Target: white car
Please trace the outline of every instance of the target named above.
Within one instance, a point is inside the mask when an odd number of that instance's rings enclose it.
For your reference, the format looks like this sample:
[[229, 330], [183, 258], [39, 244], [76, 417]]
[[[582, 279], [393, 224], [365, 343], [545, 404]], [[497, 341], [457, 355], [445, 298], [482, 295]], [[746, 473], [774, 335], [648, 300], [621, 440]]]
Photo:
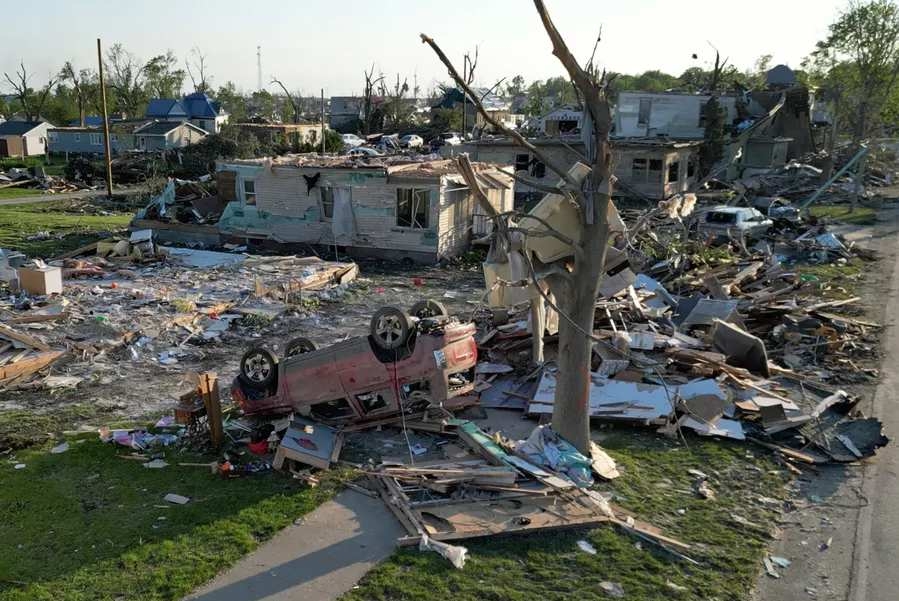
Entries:
[[356, 135], [351, 133], [341, 135], [343, 144], [347, 147], [353, 148], [363, 145], [364, 141]]
[[439, 138], [447, 145], [459, 145], [463, 143], [463, 140], [461, 135], [455, 132], [444, 132], [446, 133], [439, 134]]
[[719, 240], [726, 240], [731, 238], [758, 239], [764, 236], [773, 225], [773, 221], [756, 209], [749, 207], [739, 207], [719, 206], [707, 210], [697, 215], [696, 227], [699, 234], [705, 236], [712, 236]]
[[380, 157], [385, 155], [374, 148], [366, 147], [356, 147], [351, 149], [347, 152], [347, 156], [356, 157]]
[[424, 145], [424, 140], [420, 136], [413, 134], [408, 134], [401, 137], [400, 142], [401, 147], [406, 148], [420, 148]]

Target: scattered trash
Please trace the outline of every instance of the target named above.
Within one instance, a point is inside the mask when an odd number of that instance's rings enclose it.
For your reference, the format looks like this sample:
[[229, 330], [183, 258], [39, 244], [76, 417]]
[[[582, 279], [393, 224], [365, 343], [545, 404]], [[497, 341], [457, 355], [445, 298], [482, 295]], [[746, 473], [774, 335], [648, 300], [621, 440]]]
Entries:
[[67, 441], [59, 444], [50, 449], [50, 454], [59, 454], [67, 452], [70, 449], [69, 444]]
[[585, 540], [578, 540], [576, 544], [580, 550], [592, 555], [597, 555], [597, 550], [592, 544]]
[[191, 499], [188, 497], [172, 493], [169, 493], [164, 496], [164, 500], [170, 503], [181, 505], [187, 504]]
[[602, 581], [599, 585], [600, 589], [607, 595], [613, 598], [622, 598], [626, 595], [621, 585], [618, 583], [606, 581]]

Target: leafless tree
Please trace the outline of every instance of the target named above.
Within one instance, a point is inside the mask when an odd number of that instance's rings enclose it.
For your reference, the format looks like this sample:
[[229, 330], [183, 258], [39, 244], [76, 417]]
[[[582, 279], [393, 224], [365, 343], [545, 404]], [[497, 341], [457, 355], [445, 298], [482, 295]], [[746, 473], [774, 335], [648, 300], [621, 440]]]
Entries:
[[21, 61], [14, 78], [4, 71], [4, 77], [11, 86], [14, 94], [20, 104], [26, 120], [33, 121], [39, 118], [49, 95], [58, 81], [57, 77], [50, 76], [47, 84], [39, 90], [35, 90], [27, 85], [31, 77], [28, 73], [23, 61]]
[[[553, 23], [542, 0], [533, 1], [552, 46], [552, 52], [562, 64], [584, 101], [584, 143], [591, 172], [581, 184], [568, 173], [568, 168], [546, 155], [517, 132], [506, 127], [487, 113], [484, 106], [433, 39], [422, 33], [422, 41], [431, 47], [449, 71], [451, 77], [471, 99], [486, 122], [507, 135], [548, 167], [562, 180], [558, 191], [577, 207], [580, 225], [577, 231], [565, 234], [546, 227], [545, 233], [573, 245], [573, 256], [551, 265], [543, 265], [536, 261], [529, 262], [532, 280], [535, 286], [540, 275], [559, 302], [547, 299], [560, 313], [558, 361], [558, 375], [553, 414], [553, 427], [581, 451], [589, 453], [589, 387], [595, 304], [601, 280], [609, 235], [609, 212], [612, 207], [612, 157], [609, 142], [611, 115], [607, 92], [609, 77], [591, 61], [583, 68], [577, 61]], [[497, 219], [498, 236], [507, 238], [510, 227], [490, 204], [478, 180], [473, 166], [465, 154], [456, 159], [460, 172], [482, 208]]]
[[185, 64], [188, 75], [192, 82], [195, 92], [202, 93], [206, 93], [210, 88], [211, 80], [207, 72], [206, 55], [196, 46], [190, 51], [189, 58], [185, 60]]
[[71, 61], [67, 61], [60, 71], [59, 77], [60, 81], [65, 81], [70, 82], [74, 91], [79, 113], [79, 120], [81, 128], [85, 126], [86, 111], [88, 106], [93, 104], [99, 90], [97, 76], [93, 70], [89, 69], [76, 70]]
[[[281, 80], [273, 77], [270, 83], [278, 85], [282, 89], [287, 101], [291, 106], [293, 114], [293, 124], [299, 124], [302, 108], [301, 95], [298, 93], [292, 94]], [[294, 132], [293, 139], [295, 148], [299, 148], [299, 132]]]
[[364, 71], [365, 79], [365, 85], [363, 95], [363, 133], [367, 134], [371, 133], [372, 117], [373, 112], [372, 105], [372, 97], [375, 86], [380, 85], [383, 89], [384, 75], [380, 74], [376, 79], [374, 76], [375, 67], [373, 64], [370, 71]]

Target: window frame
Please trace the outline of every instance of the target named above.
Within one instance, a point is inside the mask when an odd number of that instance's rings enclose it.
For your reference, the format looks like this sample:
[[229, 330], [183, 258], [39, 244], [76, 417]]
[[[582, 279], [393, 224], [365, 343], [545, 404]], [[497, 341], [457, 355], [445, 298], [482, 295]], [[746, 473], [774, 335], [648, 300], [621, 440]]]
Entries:
[[95, 146], [102, 146], [103, 142], [102, 134], [98, 133], [89, 133], [89, 141], [90, 145]]
[[[680, 160], [676, 160], [669, 163], [667, 167], [667, 183], [676, 183], [680, 181]], [[674, 176], [672, 179], [672, 172], [673, 171]]]
[[[395, 199], [395, 227], [410, 230], [427, 230], [431, 229], [431, 215], [430, 190], [427, 188], [405, 187], [397, 187]], [[424, 224], [419, 223], [416, 217], [419, 213], [415, 209], [419, 206], [415, 202], [422, 200], [422, 195], [425, 202], [425, 209], [423, 213], [425, 220]], [[408, 224], [401, 223], [401, 218], [400, 207], [403, 202], [408, 203], [409, 211]], [[409, 195], [408, 200], [400, 197], [407, 194]]]
[[[321, 222], [329, 222], [333, 221], [334, 205], [334, 186], [318, 186], [319, 192], [319, 213]], [[330, 203], [330, 214], [329, 216], [326, 207]], [[326, 193], [331, 197], [327, 202], [325, 197]]]
[[638, 98], [637, 125], [640, 126], [649, 126], [651, 120], [652, 98]]
[[[257, 192], [255, 188], [255, 179], [245, 178], [247, 179], [242, 179], [242, 193], [245, 206], [246, 205], [257, 205]], [[251, 191], [247, 191], [247, 184], [251, 185], [252, 189]]]

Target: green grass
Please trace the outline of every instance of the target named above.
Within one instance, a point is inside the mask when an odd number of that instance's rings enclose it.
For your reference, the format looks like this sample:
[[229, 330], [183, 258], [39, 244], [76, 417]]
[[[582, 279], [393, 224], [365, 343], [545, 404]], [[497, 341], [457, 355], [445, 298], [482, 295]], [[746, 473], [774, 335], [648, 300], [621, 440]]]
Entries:
[[24, 158], [6, 158], [0, 159], [0, 171], [4, 171], [10, 168], [26, 168], [38, 166], [43, 166], [45, 171], [48, 175], [61, 176], [64, 172], [66, 161], [64, 157], [58, 157], [52, 158], [48, 161], [43, 157], [26, 157]]
[[[97, 232], [124, 230], [132, 217], [132, 213], [118, 213], [102, 215], [90, 210], [91, 206], [84, 201], [59, 200], [54, 202], [0, 206], [0, 247], [14, 249], [36, 257], [51, 257], [83, 245], [97, 238]], [[63, 235], [63, 239], [35, 240], [27, 240], [28, 237], [40, 231], [48, 231], [55, 235]]]
[[[68, 600], [176, 600], [184, 596], [332, 495], [342, 474], [331, 471], [320, 487], [311, 489], [280, 473], [271, 472], [227, 481], [200, 467], [177, 467], [177, 462], [211, 461], [206, 458], [167, 452], [165, 458], [170, 465], [162, 469], [145, 469], [139, 462], [117, 458], [128, 450], [99, 442], [93, 434], [79, 440], [70, 440], [70, 451], [56, 456], [38, 448], [17, 451], [14, 457], [0, 464], [0, 601]], [[169, 492], [191, 497], [187, 505], [171, 505], [162, 499]], [[27, 464], [23, 470], [13, 470], [16, 462]]]
[[[688, 554], [702, 565], [694, 566], [662, 553], [646, 542], [641, 542], [611, 527], [465, 541], [471, 555], [463, 570], [457, 570], [437, 554], [403, 549], [368, 574], [358, 587], [343, 597], [343, 601], [391, 601], [450, 598], [455, 601], [508, 600], [608, 600], [599, 587], [600, 581], [620, 582], [629, 601], [655, 601], [659, 599], [713, 599], [733, 601], [749, 598], [768, 540], [764, 531], [772, 526], [776, 515], [757, 501], [758, 496], [780, 497], [785, 479], [770, 462], [755, 456], [756, 450], [746, 444], [689, 438], [690, 449], [640, 430], [617, 429], [601, 443], [617, 461], [623, 475], [613, 483], [599, 487], [616, 495], [615, 502], [694, 547]], [[694, 478], [686, 472], [692, 467], [711, 475], [711, 485], [718, 495], [716, 500], [701, 500], [690, 491]], [[578, 550], [576, 541], [586, 539], [599, 551], [595, 556]], [[735, 524], [731, 513], [764, 527], [760, 530]], [[680, 592], [669, 587], [668, 582], [688, 590]]]
[[0, 200], [18, 198], [30, 196], [40, 195], [40, 192], [33, 189], [18, 187], [13, 187], [11, 188], [0, 188]]
[[840, 204], [838, 205], [815, 205], [810, 208], [809, 213], [816, 218], [826, 218], [833, 221], [838, 221], [843, 223], [861, 225], [873, 225], [876, 221], [876, 214], [873, 208], [859, 206], [852, 210], [849, 204]]
[[842, 299], [849, 298], [855, 295], [856, 289], [863, 277], [866, 263], [858, 258], [853, 258], [844, 263], [806, 264], [796, 266], [801, 278], [810, 280], [810, 285], [817, 294], [827, 299]]

